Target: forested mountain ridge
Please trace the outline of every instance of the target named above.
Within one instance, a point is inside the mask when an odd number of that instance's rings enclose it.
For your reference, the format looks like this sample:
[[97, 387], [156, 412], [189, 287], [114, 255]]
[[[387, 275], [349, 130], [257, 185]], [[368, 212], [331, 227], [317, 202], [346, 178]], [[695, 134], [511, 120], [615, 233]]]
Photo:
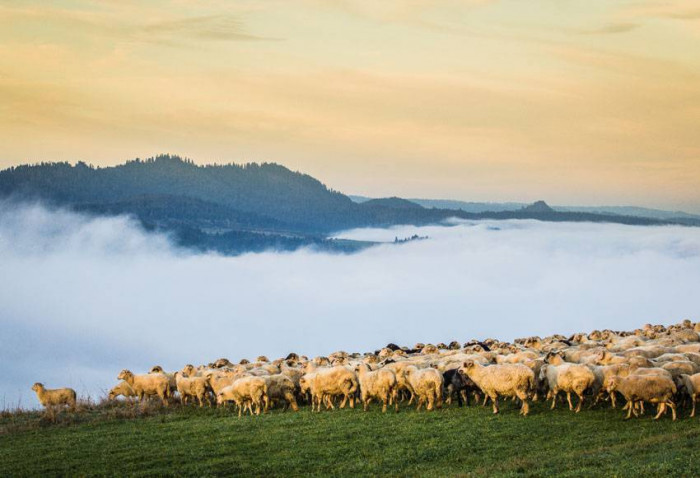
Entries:
[[[137, 159], [118, 166], [98, 168], [82, 163], [46, 163], [19, 166], [0, 171], [0, 196], [21, 199], [38, 199], [48, 203], [100, 215], [130, 214], [136, 217], [149, 229], [163, 229], [173, 233], [183, 245], [206, 250], [213, 249], [228, 254], [269, 249], [291, 250], [307, 245], [329, 250], [354, 251], [368, 244], [349, 241], [333, 241], [326, 238], [333, 232], [356, 227], [382, 227], [400, 224], [420, 225], [440, 222], [451, 217], [466, 219], [536, 219], [548, 221], [586, 221], [631, 224], [659, 224], [682, 223], [658, 219], [552, 210], [544, 201], [517, 210], [473, 213], [458, 209], [426, 208], [414, 202], [395, 197], [357, 203], [344, 194], [330, 189], [313, 177], [273, 163], [210, 165], [201, 166], [176, 156], [163, 155], [145, 160]], [[696, 225], [691, 218], [686, 224]]]

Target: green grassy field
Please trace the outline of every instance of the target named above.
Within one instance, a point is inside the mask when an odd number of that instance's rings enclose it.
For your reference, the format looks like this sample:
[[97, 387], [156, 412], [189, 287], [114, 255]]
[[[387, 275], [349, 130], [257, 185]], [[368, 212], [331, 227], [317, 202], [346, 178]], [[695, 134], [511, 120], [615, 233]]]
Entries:
[[700, 419], [684, 418], [672, 423], [668, 416], [655, 423], [649, 415], [625, 422], [621, 410], [602, 409], [586, 410], [577, 415], [563, 409], [552, 412], [536, 403], [529, 417], [521, 418], [510, 404], [505, 404], [500, 415], [493, 416], [488, 408], [455, 406], [434, 412], [419, 412], [406, 408], [399, 413], [381, 414], [377, 408], [365, 413], [358, 409], [313, 413], [304, 407], [299, 413], [273, 411], [264, 416], [238, 418], [232, 411], [173, 407], [168, 412], [133, 418], [118, 408], [90, 410], [73, 415], [64, 413], [54, 424], [37, 413], [7, 414], [0, 420], [0, 476], [107, 475], [161, 476], [165, 475], [212, 476], [567, 476], [700, 476]]

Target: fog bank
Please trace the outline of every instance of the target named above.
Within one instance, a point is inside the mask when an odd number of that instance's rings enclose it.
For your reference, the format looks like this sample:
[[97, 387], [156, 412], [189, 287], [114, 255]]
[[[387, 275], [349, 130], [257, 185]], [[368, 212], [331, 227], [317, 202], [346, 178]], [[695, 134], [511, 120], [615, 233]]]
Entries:
[[224, 356], [234, 361], [263, 354], [273, 359], [293, 351], [309, 355], [326, 354], [336, 350], [369, 351], [391, 342], [407, 344], [493, 337], [509, 339], [525, 335], [563, 333], [600, 328], [631, 329], [646, 323], [674, 323], [686, 318], [698, 321], [700, 272], [700, 228], [627, 226], [606, 224], [511, 221], [458, 222], [443, 226], [352, 230], [339, 235], [346, 238], [387, 241], [416, 234], [430, 238], [398, 245], [380, 245], [353, 255], [337, 255], [304, 250], [291, 253], [267, 253], [228, 257], [211, 254], [195, 254], [173, 247], [166, 236], [144, 232], [135, 221], [125, 217], [95, 218], [39, 206], [0, 203], [0, 361], [9, 371], [0, 376], [0, 406], [36, 406], [36, 400], [29, 388], [36, 380], [52, 386], [73, 386], [79, 393], [96, 395], [116, 382], [116, 376], [123, 367], [143, 372], [156, 363], [173, 370], [187, 363], [205, 363]]

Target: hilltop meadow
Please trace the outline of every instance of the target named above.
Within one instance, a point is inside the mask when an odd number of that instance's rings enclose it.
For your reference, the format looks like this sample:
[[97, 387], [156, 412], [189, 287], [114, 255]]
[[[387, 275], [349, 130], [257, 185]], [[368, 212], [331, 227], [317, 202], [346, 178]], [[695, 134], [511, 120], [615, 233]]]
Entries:
[[698, 419], [682, 419], [672, 423], [670, 416], [654, 422], [649, 415], [642, 419], [625, 421], [623, 411], [602, 407], [574, 414], [563, 407], [551, 411], [541, 403], [534, 405], [528, 418], [519, 417], [517, 407], [506, 403], [499, 415], [493, 415], [489, 408], [451, 406], [435, 412], [416, 412], [412, 407], [382, 414], [378, 406], [365, 413], [359, 408], [313, 413], [306, 406], [296, 413], [274, 410], [265, 415], [237, 417], [232, 410], [174, 406], [166, 410], [155, 404], [144, 407], [122, 403], [88, 407], [74, 414], [63, 412], [48, 418], [42, 412], [4, 413], [0, 419], [0, 476], [40, 476], [55, 475], [100, 476], [110, 475], [149, 476], [459, 476], [472, 477], [505, 476], [629, 476], [697, 476], [700, 472], [700, 453], [697, 446], [700, 435]]

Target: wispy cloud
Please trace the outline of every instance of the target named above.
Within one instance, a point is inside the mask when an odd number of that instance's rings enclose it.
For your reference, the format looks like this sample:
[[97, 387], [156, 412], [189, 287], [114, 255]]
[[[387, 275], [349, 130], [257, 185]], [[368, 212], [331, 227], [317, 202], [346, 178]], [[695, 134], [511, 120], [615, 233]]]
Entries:
[[615, 34], [626, 33], [634, 30], [640, 27], [642, 25], [635, 23], [610, 23], [603, 26], [597, 28], [587, 29], [583, 29], [579, 32], [583, 34], [600, 35]]
[[247, 33], [240, 19], [229, 15], [209, 15], [211, 16], [192, 17], [162, 22], [150, 23], [133, 29], [149, 35], [159, 36], [164, 35], [172, 40], [176, 40], [183, 37], [200, 40], [231, 41], [270, 40], [272, 38], [265, 38]]

